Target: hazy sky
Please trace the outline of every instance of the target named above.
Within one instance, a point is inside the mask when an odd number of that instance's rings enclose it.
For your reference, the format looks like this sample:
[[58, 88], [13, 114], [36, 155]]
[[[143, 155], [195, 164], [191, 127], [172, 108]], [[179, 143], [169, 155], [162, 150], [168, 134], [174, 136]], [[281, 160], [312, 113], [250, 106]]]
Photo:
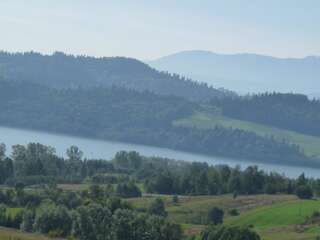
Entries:
[[75, 54], [83, 54], [101, 56], [128, 56], [143, 59], [150, 59], [184, 50], [208, 50], [220, 53], [233, 53], [246, 52], [264, 54], [282, 57], [302, 57], [308, 55], [320, 55], [320, 0], [191, 0], [65, 0], [0, 0], [0, 49], [10, 51], [28, 51], [32, 50], [46, 53], [50, 53], [57, 50]]

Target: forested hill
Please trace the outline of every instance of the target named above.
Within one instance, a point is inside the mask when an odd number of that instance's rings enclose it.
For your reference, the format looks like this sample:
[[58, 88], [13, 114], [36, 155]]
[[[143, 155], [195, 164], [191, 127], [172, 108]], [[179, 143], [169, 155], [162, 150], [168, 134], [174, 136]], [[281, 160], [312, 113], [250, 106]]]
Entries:
[[172, 121], [183, 116], [187, 116], [191, 114], [197, 105], [181, 98], [173, 97], [163, 97], [147, 92], [141, 93], [117, 87], [107, 88], [73, 89], [51, 89], [44, 86], [22, 82], [8, 81], [0, 81], [0, 107], [1, 111], [0, 124], [2, 125], [35, 129], [39, 129], [101, 138], [113, 136], [113, 132], [118, 134], [122, 131], [138, 129], [157, 129], [169, 127]]
[[227, 99], [220, 101], [214, 101], [215, 106], [219, 102], [218, 104], [222, 109], [224, 115], [237, 119], [250, 121], [265, 124], [306, 134], [316, 136], [320, 136], [320, 100], [310, 100], [306, 95], [292, 94], [267, 93], [265, 94], [255, 95], [233, 99]]
[[178, 119], [185, 118], [201, 110], [201, 106], [177, 97], [165, 97], [146, 92], [142, 93], [120, 88], [61, 89], [59, 90], [24, 82], [6, 81], [0, 81], [0, 125], [49, 131], [60, 133], [143, 144], [163, 147], [211, 155], [216, 155], [264, 162], [287, 163], [306, 166], [307, 165], [319, 166], [319, 163], [313, 161], [304, 155], [299, 146], [269, 137], [262, 137], [250, 132], [219, 127], [208, 130], [174, 126], [173, 122]]
[[79, 86], [84, 88], [101, 86], [105, 87], [118, 86], [139, 91], [150, 91], [162, 95], [170, 95], [177, 96], [196, 101], [205, 101], [213, 97], [221, 98], [227, 95], [233, 95], [233, 93], [224, 90], [220, 90], [209, 87], [205, 84], [201, 84], [179, 76], [175, 74], [168, 74], [163, 72], [159, 72], [145, 64], [135, 59], [120, 57], [112, 57], [96, 58], [84, 56], [76, 56], [66, 55], [58, 52], [52, 55], [43, 55], [36, 53], [22, 53], [12, 54], [4, 52], [0, 52], [0, 77], [9, 80], [23, 80], [56, 88], [74, 88]]

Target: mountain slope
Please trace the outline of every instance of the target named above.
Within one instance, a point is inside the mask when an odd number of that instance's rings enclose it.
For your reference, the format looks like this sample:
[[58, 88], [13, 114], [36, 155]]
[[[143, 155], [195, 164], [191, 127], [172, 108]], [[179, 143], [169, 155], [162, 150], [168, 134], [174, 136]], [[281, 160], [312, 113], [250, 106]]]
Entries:
[[188, 51], [170, 55], [147, 63], [158, 70], [178, 73], [198, 81], [204, 82], [236, 91], [240, 93], [265, 92], [267, 91], [272, 92], [293, 92], [302, 93], [314, 96], [317, 91], [320, 87], [320, 57], [310, 57], [299, 59], [283, 59], [260, 55], [252, 54], [238, 54], [230, 55], [220, 54], [204, 51]]
[[12, 54], [4, 52], [0, 52], [0, 78], [11, 80], [21, 80], [44, 85], [55, 88], [73, 88], [80, 87], [84, 88], [97, 87], [110, 87], [114, 86], [123, 87], [136, 90], [141, 92], [148, 91], [163, 95], [170, 95], [177, 96], [196, 101], [205, 101], [215, 97], [221, 98], [231, 93], [226, 92], [209, 87], [205, 84], [200, 84], [176, 75], [171, 75], [159, 72], [151, 68], [147, 65], [135, 59], [120, 57], [98, 58], [83, 56], [77, 57], [63, 54], [58, 52], [52, 55], [43, 55], [36, 53], [24, 53]]

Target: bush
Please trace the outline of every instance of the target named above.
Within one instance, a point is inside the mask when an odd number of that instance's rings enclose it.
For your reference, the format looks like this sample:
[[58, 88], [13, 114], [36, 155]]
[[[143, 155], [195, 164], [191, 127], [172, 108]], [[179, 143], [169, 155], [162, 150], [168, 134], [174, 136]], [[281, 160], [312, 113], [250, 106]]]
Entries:
[[22, 222], [20, 227], [22, 231], [28, 232], [32, 232], [33, 230], [33, 225], [35, 217], [35, 213], [34, 211], [29, 209], [25, 209], [23, 212], [22, 217]]
[[179, 203], [179, 199], [178, 195], [174, 195], [172, 199], [172, 201], [174, 204], [178, 204]]
[[222, 209], [215, 207], [214, 207], [210, 209], [208, 213], [208, 221], [211, 225], [212, 224], [216, 225], [221, 224], [223, 223], [224, 211]]
[[238, 216], [239, 214], [238, 210], [236, 209], [232, 209], [228, 212], [230, 216]]
[[72, 225], [72, 220], [68, 210], [65, 207], [61, 206], [56, 207], [56, 206], [45, 205], [37, 212], [34, 225], [36, 230], [42, 233], [47, 233], [51, 232], [53, 234], [60, 234], [60, 236], [67, 236], [70, 232]]
[[165, 217], [167, 216], [167, 212], [166, 212], [164, 203], [162, 199], [158, 198], [154, 200], [151, 204], [148, 211], [150, 215], [156, 215], [160, 216]]
[[310, 186], [306, 185], [302, 185], [304, 186], [299, 186], [296, 191], [296, 195], [301, 199], [311, 199], [313, 196], [313, 192]]
[[118, 184], [116, 190], [117, 197], [118, 196], [124, 198], [142, 197], [142, 194], [140, 190], [134, 183], [130, 182], [128, 184], [124, 183], [122, 184]]

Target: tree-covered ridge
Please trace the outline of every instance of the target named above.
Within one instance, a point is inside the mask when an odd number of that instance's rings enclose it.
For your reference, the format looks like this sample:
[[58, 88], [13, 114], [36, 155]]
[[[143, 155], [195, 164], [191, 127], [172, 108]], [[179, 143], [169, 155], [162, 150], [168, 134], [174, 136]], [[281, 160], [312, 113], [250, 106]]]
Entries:
[[297, 145], [267, 137], [261, 137], [253, 133], [241, 130], [219, 127], [209, 130], [204, 130], [172, 126], [173, 121], [190, 115], [201, 106], [176, 97], [161, 97], [148, 92], [141, 93], [119, 88], [107, 88], [75, 89], [57, 90], [22, 82], [0, 81], [0, 124], [6, 126], [27, 128], [76, 135], [144, 144], [213, 155], [240, 158], [263, 162], [286, 163], [301, 165], [319, 165], [306, 157]]
[[43, 55], [36, 53], [21, 53], [13, 54], [4, 52], [0, 52], [0, 77], [10, 80], [23, 80], [56, 88], [70, 88], [81, 87], [85, 88], [92, 87], [107, 87], [118, 86], [139, 91], [148, 91], [163, 95], [170, 95], [177, 96], [196, 101], [203, 101], [215, 97], [219, 98], [234, 94], [224, 90], [218, 90], [203, 84], [198, 83], [175, 74], [170, 74], [163, 72], [159, 72], [145, 64], [135, 59], [120, 57], [110, 57], [98, 58], [83, 56], [78, 56], [66, 55], [62, 53], [56, 53], [52, 55]]
[[250, 121], [259, 123], [266, 124], [280, 128], [292, 130], [302, 133], [316, 136], [320, 136], [320, 100], [310, 100], [307, 96], [298, 94], [265, 93], [265, 94], [254, 95], [245, 97], [234, 98], [230, 98], [220, 101], [213, 101], [213, 104], [221, 106], [224, 115], [237, 119]]
[[157, 129], [170, 125], [172, 121], [182, 116], [189, 116], [197, 105], [176, 97], [161, 97], [147, 92], [141, 93], [116, 87], [108, 88], [74, 89], [58, 90], [24, 82], [0, 81], [0, 107], [2, 111], [0, 118], [1, 124], [15, 126], [76, 134], [104, 138], [102, 137], [112, 135], [112, 131], [140, 128]]

